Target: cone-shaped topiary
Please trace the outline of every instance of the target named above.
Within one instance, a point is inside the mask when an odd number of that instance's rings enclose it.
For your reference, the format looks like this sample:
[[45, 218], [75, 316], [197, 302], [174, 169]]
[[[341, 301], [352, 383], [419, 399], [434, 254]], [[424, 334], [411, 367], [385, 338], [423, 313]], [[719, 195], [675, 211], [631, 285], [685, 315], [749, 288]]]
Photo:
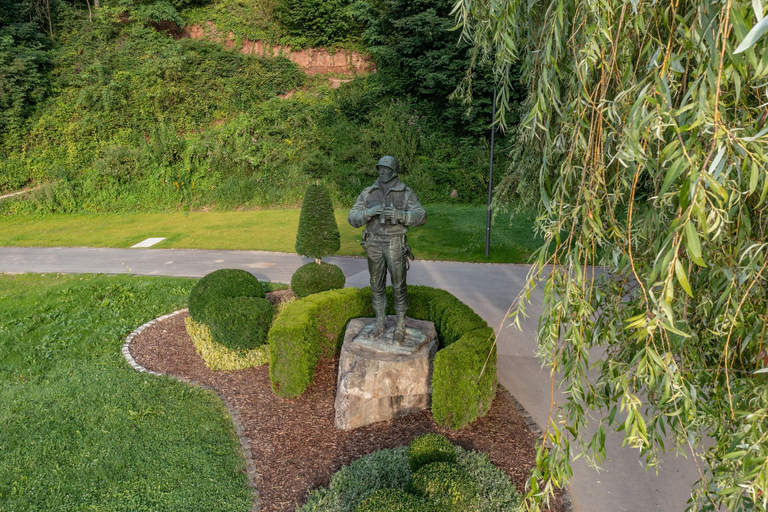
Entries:
[[336, 252], [340, 247], [340, 236], [331, 201], [326, 189], [319, 185], [311, 185], [307, 190], [303, 199], [295, 247], [297, 253], [302, 256], [320, 259]]

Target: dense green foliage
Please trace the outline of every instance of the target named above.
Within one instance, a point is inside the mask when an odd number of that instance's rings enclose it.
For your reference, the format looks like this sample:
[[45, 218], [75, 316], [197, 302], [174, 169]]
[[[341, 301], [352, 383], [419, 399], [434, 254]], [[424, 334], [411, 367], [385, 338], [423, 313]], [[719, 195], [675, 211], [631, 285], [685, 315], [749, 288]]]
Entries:
[[189, 315], [195, 320], [206, 324], [210, 323], [208, 306], [219, 299], [240, 297], [265, 298], [265, 292], [261, 284], [254, 275], [246, 271], [238, 269], [220, 269], [208, 274], [195, 283], [190, 292], [188, 300]]
[[456, 454], [453, 446], [448, 439], [441, 435], [437, 434], [426, 434], [413, 440], [409, 445], [407, 453], [409, 462], [409, 466], [412, 472], [418, 471], [421, 467], [434, 462], [443, 462], [456, 463]]
[[247, 351], [258, 347], [266, 343], [267, 335], [273, 316], [273, 308], [271, 303], [263, 298], [240, 296], [235, 298], [219, 297], [209, 302], [205, 310], [206, 322], [210, 329], [213, 341], [227, 348], [239, 351]]
[[129, 510], [139, 512], [158, 510], [244, 512], [251, 509], [252, 498], [237, 437], [227, 410], [213, 392], [169, 379], [144, 375], [128, 367], [120, 351], [126, 335], [141, 324], [183, 306], [191, 285], [190, 279], [142, 277], [69, 276], [51, 275], [0, 275], [0, 438], [0, 510], [13, 511]]
[[[359, 14], [366, 22], [364, 39], [376, 63], [377, 73], [373, 78], [387, 92], [397, 95], [409, 95], [419, 99], [427, 110], [427, 115], [438, 118], [458, 132], [482, 136], [487, 135], [492, 111], [493, 74], [490, 66], [473, 63], [471, 46], [460, 39], [460, 32], [454, 30], [456, 22], [452, 13], [454, 0], [367, 0], [359, 3]], [[453, 93], [466, 79], [471, 86], [474, 95], [470, 106], [460, 98], [454, 98]], [[510, 101], [516, 102], [522, 99], [524, 90], [521, 86], [511, 93]]]
[[[478, 2], [463, 0], [457, 5], [466, 33], [495, 64], [498, 77], [505, 77], [517, 52], [525, 61], [531, 93], [519, 143], [532, 147], [527, 172], [540, 180], [541, 229], [547, 239], [533, 272], [537, 276], [546, 268], [545, 297], [539, 332], [540, 351], [567, 393], [561, 407], [556, 406], [538, 455], [531, 481], [527, 508], [539, 509], [535, 501], [568, 482], [573, 457], [582, 454], [598, 464], [604, 457], [605, 429], [623, 430], [624, 443], [644, 454], [651, 465], [656, 464], [669, 435], [696, 460], [702, 479], [692, 491], [691, 510], [768, 511], [768, 408], [766, 338], [768, 295], [765, 272], [768, 267], [768, 151], [764, 84], [768, 75], [768, 21], [762, 1], [582, 2], [577, 0]], [[595, 435], [586, 434], [587, 420], [599, 417]], [[600, 264], [605, 271], [596, 277], [587, 264]]]
[[375, 491], [359, 504], [354, 512], [432, 512], [435, 510], [427, 501], [420, 497], [398, 489], [381, 489]]
[[[336, 205], [351, 205], [360, 190], [376, 179], [374, 164], [382, 154], [395, 154], [401, 162], [404, 180], [425, 201], [481, 202], [487, 189], [488, 142], [446, 120], [444, 104], [418, 94], [390, 88], [376, 76], [360, 77], [336, 90], [330, 90], [324, 78], [306, 78], [289, 60], [247, 56], [213, 43], [174, 38], [157, 28], [176, 26], [181, 18], [224, 10], [233, 19], [247, 12], [250, 17], [271, 19], [272, 2], [250, 0], [241, 3], [226, 1], [178, 12], [167, 2], [108, 4], [93, 12], [93, 22], [88, 22], [87, 13], [66, 2], [57, 3], [55, 46], [45, 54], [49, 67], [32, 46], [28, 55], [41, 74], [23, 73], [24, 84], [23, 117], [9, 109], [18, 136], [6, 138], [5, 157], [0, 162], [0, 191], [11, 191], [25, 184], [50, 184], [45, 190], [0, 204], [0, 213], [163, 210], [209, 208], [227, 209], [297, 204], [312, 178], [320, 174]], [[276, 95], [305, 88], [286, 100]], [[248, 35], [231, 26], [238, 38]], [[459, 199], [449, 196], [455, 188]], [[11, 53], [24, 53], [14, 46]]]
[[333, 254], [340, 249], [340, 236], [334, 213], [333, 205], [327, 191], [323, 186], [315, 184], [310, 186], [305, 193], [303, 200], [297, 233], [295, 249], [299, 255], [319, 259]]
[[[407, 492], [412, 491], [411, 482], [411, 472], [409, 466], [406, 446], [397, 448], [381, 450], [365, 456], [344, 467], [332, 476], [329, 487], [311, 491], [305, 504], [297, 512], [354, 512], [360, 503], [377, 491], [388, 489]], [[470, 510], [476, 512], [516, 512], [519, 498], [514, 486], [507, 475], [491, 463], [487, 455], [472, 451], [467, 451], [458, 446], [452, 446], [458, 467], [470, 475], [476, 486], [476, 495], [464, 510]], [[424, 501], [417, 501], [415, 507], [423, 507], [426, 503], [431, 510], [438, 511], [447, 510], [429, 504]], [[397, 508], [381, 510], [398, 510]], [[423, 510], [422, 508], [406, 510]]]
[[474, 480], [465, 469], [461, 468], [457, 463], [442, 462], [433, 462], [422, 467], [413, 474], [411, 482], [412, 491], [422, 496], [434, 505], [436, 509], [442, 512], [461, 512], [467, 510], [477, 495], [477, 486]]
[[331, 46], [341, 42], [358, 40], [362, 28], [361, 23], [353, 18], [351, 11], [352, 0], [279, 0], [275, 6], [274, 15], [286, 30], [287, 34], [291, 37], [291, 45], [298, 48], [309, 47]]
[[291, 279], [291, 288], [298, 297], [302, 298], [312, 294], [331, 290], [340, 289], [344, 287], [346, 279], [342, 270], [337, 266], [328, 263], [320, 262], [322, 263], [311, 262], [300, 267], [293, 275]]
[[260, 366], [268, 363], [268, 346], [264, 344], [246, 350], [232, 349], [214, 340], [209, 327], [205, 324], [197, 322], [188, 316], [185, 320], [186, 330], [194, 345], [197, 352], [203, 360], [208, 368], [215, 371], [231, 371]]
[[[408, 316], [434, 322], [441, 348], [435, 358], [432, 386], [432, 412], [436, 423], [455, 429], [462, 428], [487, 412], [496, 394], [496, 361], [495, 340], [492, 329], [467, 306], [446, 291], [428, 287], [411, 285], [408, 290], [409, 302]], [[270, 361], [270, 377], [274, 392], [280, 396], [291, 397], [303, 394], [312, 382], [316, 365], [320, 357], [327, 357], [337, 353], [343, 341], [344, 329], [351, 318], [374, 316], [370, 288], [349, 288], [315, 294], [288, 304], [283, 312], [275, 321], [269, 333]], [[392, 288], [388, 288], [388, 315], [393, 313]]]

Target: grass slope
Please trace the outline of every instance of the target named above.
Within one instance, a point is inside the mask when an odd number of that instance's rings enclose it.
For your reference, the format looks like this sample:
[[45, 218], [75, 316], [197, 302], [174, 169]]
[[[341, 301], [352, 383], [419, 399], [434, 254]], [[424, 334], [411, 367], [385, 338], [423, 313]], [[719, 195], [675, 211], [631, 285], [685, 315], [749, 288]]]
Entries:
[[[293, 253], [300, 210], [278, 209], [234, 212], [190, 212], [115, 214], [59, 214], [43, 216], [0, 216], [0, 246], [66, 246], [129, 247], [149, 237], [167, 237], [155, 248], [182, 248], [279, 251]], [[410, 230], [409, 240], [418, 259], [519, 263], [524, 262], [542, 241], [533, 235], [533, 215], [518, 215], [512, 225], [502, 218], [492, 227], [491, 260], [484, 259], [486, 211], [484, 207], [453, 205], [427, 205], [428, 218], [427, 225]], [[361, 229], [351, 228], [346, 219], [349, 210], [335, 210], [341, 237], [340, 255], [364, 256], [360, 245]]]
[[212, 393], [164, 378], [148, 377], [128, 367], [119, 351], [124, 338], [136, 326], [184, 305], [191, 281], [183, 279], [44, 275], [0, 275], [0, 404], [0, 510], [11, 511], [204, 511], [247, 511], [250, 507], [250, 492], [233, 426], [224, 406]]

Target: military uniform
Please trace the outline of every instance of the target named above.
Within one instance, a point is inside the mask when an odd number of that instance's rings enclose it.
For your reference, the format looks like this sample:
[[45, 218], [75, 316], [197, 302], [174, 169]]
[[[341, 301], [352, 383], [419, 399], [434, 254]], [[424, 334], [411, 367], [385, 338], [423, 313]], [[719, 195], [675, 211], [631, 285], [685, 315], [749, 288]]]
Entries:
[[[348, 221], [354, 227], [365, 226], [362, 237], [362, 245], [367, 255], [373, 299], [373, 305], [377, 319], [377, 324], [382, 326], [386, 315], [386, 274], [389, 269], [393, 288], [398, 325], [396, 332], [396, 341], [401, 341], [404, 334], [404, 321], [408, 306], [406, 283], [406, 273], [413, 256], [407, 243], [406, 234], [410, 226], [423, 225], [426, 221], [427, 214], [414, 192], [397, 179], [397, 161], [391, 157], [383, 157], [376, 167], [389, 166], [394, 172], [394, 178], [385, 184], [379, 179], [374, 185], [363, 190], [349, 214]], [[387, 218], [382, 214], [369, 215], [378, 207], [394, 208], [399, 218]]]

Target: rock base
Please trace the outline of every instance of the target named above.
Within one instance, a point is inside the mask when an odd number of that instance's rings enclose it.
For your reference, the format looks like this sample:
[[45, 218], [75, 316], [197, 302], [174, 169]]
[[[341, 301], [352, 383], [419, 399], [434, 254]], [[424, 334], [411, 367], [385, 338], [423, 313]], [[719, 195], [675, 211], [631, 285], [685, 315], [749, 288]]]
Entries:
[[[433, 363], [438, 346], [436, 331], [432, 322], [406, 318], [406, 325], [408, 333], [410, 339], [425, 337], [420, 347], [412, 353], [406, 353], [386, 342], [377, 347], [370, 344], [364, 335], [360, 340], [364, 343], [355, 340], [368, 325], [376, 321], [372, 318], [358, 318], [350, 321], [346, 331], [340, 357], [335, 404], [335, 424], [337, 428], [347, 430], [399, 417], [429, 408], [430, 404]], [[388, 316], [387, 323], [393, 330], [396, 321], [395, 316]]]

